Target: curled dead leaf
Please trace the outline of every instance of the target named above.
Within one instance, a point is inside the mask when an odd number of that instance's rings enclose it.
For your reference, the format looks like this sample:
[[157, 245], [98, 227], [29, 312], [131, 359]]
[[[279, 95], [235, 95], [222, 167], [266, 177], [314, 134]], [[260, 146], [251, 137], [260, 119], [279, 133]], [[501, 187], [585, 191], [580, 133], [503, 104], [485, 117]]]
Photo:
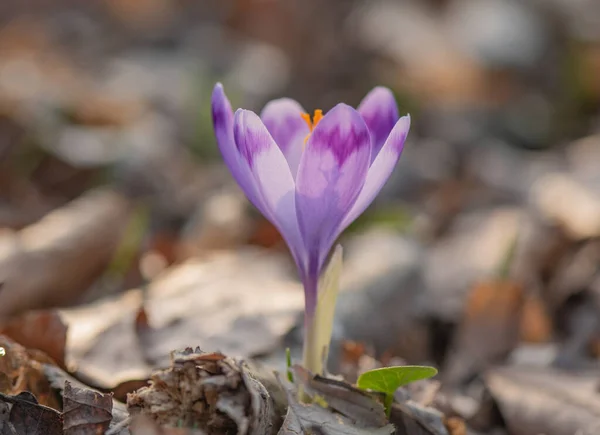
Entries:
[[467, 428], [464, 420], [458, 417], [450, 417], [445, 420], [445, 425], [450, 435], [467, 435]]
[[386, 426], [387, 420], [383, 405], [377, 401], [368, 393], [352, 386], [346, 382], [324, 377], [317, 375], [313, 375], [301, 366], [295, 365], [293, 368], [295, 382], [302, 386], [304, 392], [312, 397], [317, 396], [322, 397], [330, 408], [343, 416], [354, 425], [361, 428], [378, 427]]
[[506, 367], [491, 370], [486, 373], [485, 381], [498, 406], [510, 433], [516, 435], [542, 434], [549, 435], [594, 435], [600, 433], [600, 396], [597, 391], [598, 379], [597, 373], [583, 374], [573, 374], [553, 369], [535, 368]]
[[38, 349], [46, 354], [62, 367], [65, 367], [65, 357], [67, 333], [67, 327], [62, 321], [59, 313], [55, 311], [32, 311], [13, 319], [6, 324], [0, 327], [0, 334], [7, 336], [29, 349]]
[[[373, 419], [379, 417], [376, 412], [366, 420], [359, 417], [359, 421], [337, 412], [330, 408], [326, 408], [317, 404], [305, 404], [298, 401], [298, 392], [295, 386], [285, 381], [278, 376], [279, 381], [286, 391], [289, 407], [283, 425], [277, 435], [295, 435], [309, 433], [317, 433], [323, 435], [388, 435], [394, 433], [394, 427], [386, 422], [384, 413], [383, 424], [372, 425]], [[328, 385], [324, 380], [315, 380], [307, 371], [295, 370], [301, 374], [309, 376], [308, 381], [312, 378], [312, 384], [319, 389], [323, 388], [329, 391], [326, 401], [336, 397], [338, 398], [337, 404], [339, 408], [341, 402], [348, 402], [349, 407], [340, 406], [346, 411], [350, 410], [349, 406], [356, 405], [356, 398], [358, 394], [358, 402], [363, 404], [363, 415], [369, 412], [369, 407], [377, 408], [377, 403], [372, 398], [366, 408], [365, 396], [364, 392], [354, 389], [348, 384], [339, 384]], [[380, 410], [383, 414], [383, 408], [380, 404]]]
[[47, 363], [53, 364], [50, 358], [41, 352], [33, 352], [25, 348], [19, 344], [4, 336], [0, 335], [0, 345], [4, 350], [4, 355], [0, 357], [0, 392], [10, 395], [18, 395], [19, 393], [27, 391], [34, 394], [40, 404], [51, 407], [55, 409], [60, 409], [59, 402], [52, 391], [50, 385], [43, 372], [42, 364]]
[[5, 321], [10, 316], [32, 309], [72, 304], [104, 270], [111, 260], [126, 224], [129, 211], [128, 202], [121, 196], [109, 190], [91, 191], [63, 208], [54, 211], [38, 222], [20, 231], [14, 238], [11, 249], [0, 253], [0, 280], [3, 284], [0, 294], [0, 321]]
[[227, 433], [234, 431], [240, 435], [260, 435], [272, 433], [281, 423], [281, 404], [276, 403], [278, 396], [276, 391], [266, 389], [265, 384], [271, 387], [276, 383], [260, 381], [267, 376], [238, 361], [226, 357], [219, 353], [204, 353], [197, 349], [188, 348], [184, 351], [172, 353], [171, 368], [153, 373], [150, 381], [150, 385], [128, 395], [127, 404], [131, 416], [146, 415], [152, 418], [159, 426], [172, 427], [197, 428], [212, 433]]
[[208, 349], [217, 349], [246, 359], [259, 354], [268, 354], [279, 346], [281, 337], [294, 325], [303, 306], [303, 295], [299, 286], [288, 278], [285, 260], [258, 250], [235, 253], [220, 253], [204, 259], [191, 260], [168, 270], [152, 282], [145, 293], [137, 289], [87, 305], [60, 311], [68, 325], [67, 364], [76, 363], [77, 376], [88, 384], [101, 389], [113, 389], [122, 383], [148, 379], [154, 367], [166, 367], [170, 364], [169, 355], [173, 349], [183, 348], [190, 343], [200, 343]]
[[553, 327], [551, 318], [541, 298], [537, 295], [528, 295], [525, 299], [520, 324], [520, 337], [523, 341], [533, 343], [542, 343], [547, 342], [552, 338]]
[[108, 430], [112, 417], [112, 395], [99, 393], [92, 390], [72, 386], [70, 382], [65, 381], [65, 387], [63, 393], [63, 425], [64, 435], [95, 434], [103, 433]]
[[131, 422], [129, 429], [132, 435], [205, 435], [207, 432], [186, 428], [164, 427], [159, 426], [152, 418], [146, 415], [137, 415]]
[[455, 340], [454, 351], [448, 361], [445, 370], [442, 370], [444, 383], [456, 386], [467, 380], [472, 376], [491, 363], [497, 362], [508, 356], [510, 352], [518, 343], [519, 335], [519, 322], [524, 301], [524, 293], [521, 286], [510, 281], [493, 281], [480, 284], [474, 287], [467, 302], [463, 318]]
[[[110, 395], [104, 395], [96, 391], [91, 389], [78, 380], [74, 378], [63, 370], [53, 365], [47, 364], [42, 364], [42, 369], [47, 379], [50, 383], [52, 388], [58, 391], [64, 398], [66, 385], [69, 385], [71, 389], [71, 395], [74, 388], [84, 391], [89, 395], [93, 393], [97, 395], [96, 397], [102, 397], [102, 401], [106, 406], [105, 397]], [[127, 426], [130, 419], [125, 404], [116, 400], [113, 395], [112, 400], [112, 417], [109, 429], [105, 435], [128, 435]]]
[[62, 420], [59, 412], [51, 408], [39, 404], [36, 399], [31, 393], [23, 392], [15, 396], [0, 394], [0, 433], [9, 435], [63, 435], [62, 426]]

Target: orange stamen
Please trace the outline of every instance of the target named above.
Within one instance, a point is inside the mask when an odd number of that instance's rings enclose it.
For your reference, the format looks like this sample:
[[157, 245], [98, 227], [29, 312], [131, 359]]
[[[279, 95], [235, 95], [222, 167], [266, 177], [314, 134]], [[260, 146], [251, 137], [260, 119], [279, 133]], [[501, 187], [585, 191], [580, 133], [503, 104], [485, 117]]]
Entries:
[[315, 109], [313, 116], [311, 121], [311, 115], [307, 113], [302, 113], [301, 115], [303, 119], [307, 124], [309, 128], [310, 132], [306, 137], [304, 140], [304, 145], [306, 145], [306, 143], [310, 135], [318, 123], [320, 122], [323, 117], [323, 111], [319, 109]]
[[309, 113], [301, 113], [301, 116], [308, 126], [311, 132], [313, 128], [311, 117]]

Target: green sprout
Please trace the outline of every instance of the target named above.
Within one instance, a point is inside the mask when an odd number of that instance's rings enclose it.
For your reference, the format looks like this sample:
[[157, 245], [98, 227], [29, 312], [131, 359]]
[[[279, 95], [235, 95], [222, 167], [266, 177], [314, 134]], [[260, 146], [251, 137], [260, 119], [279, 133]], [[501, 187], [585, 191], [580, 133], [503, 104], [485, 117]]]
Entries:
[[400, 387], [416, 381], [431, 378], [437, 374], [437, 369], [427, 366], [395, 366], [376, 369], [365, 372], [358, 377], [357, 385], [360, 389], [380, 392], [385, 394], [384, 404], [388, 418], [390, 415], [395, 391]]
[[286, 367], [287, 377], [289, 381], [289, 382], [294, 383], [294, 379], [292, 371], [291, 353], [289, 348], [286, 348]]

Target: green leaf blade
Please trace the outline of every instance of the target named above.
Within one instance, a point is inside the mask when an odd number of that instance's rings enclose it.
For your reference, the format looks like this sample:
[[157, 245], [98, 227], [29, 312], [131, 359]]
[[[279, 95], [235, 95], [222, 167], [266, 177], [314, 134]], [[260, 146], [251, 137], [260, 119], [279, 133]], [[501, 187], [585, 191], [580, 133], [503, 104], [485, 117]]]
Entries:
[[437, 369], [427, 366], [400, 366], [396, 367], [387, 367], [371, 370], [360, 375], [357, 381], [358, 388], [367, 389], [388, 394], [392, 394], [400, 387], [416, 381], [431, 378], [437, 374]]

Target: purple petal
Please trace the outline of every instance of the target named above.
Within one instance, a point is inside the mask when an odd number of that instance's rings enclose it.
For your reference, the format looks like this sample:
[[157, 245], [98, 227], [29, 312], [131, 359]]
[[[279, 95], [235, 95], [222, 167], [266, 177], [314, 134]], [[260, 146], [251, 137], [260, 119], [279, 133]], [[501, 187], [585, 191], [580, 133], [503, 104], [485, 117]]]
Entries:
[[373, 148], [370, 161], [374, 161], [395, 124], [399, 118], [398, 108], [392, 92], [388, 88], [382, 87], [374, 87], [364, 98], [357, 109], [363, 118], [369, 129], [373, 142]]
[[259, 117], [251, 111], [239, 109], [235, 112], [234, 125], [234, 134], [235, 142], [243, 158], [248, 164], [266, 211], [265, 215], [278, 229], [290, 248], [299, 268], [303, 269], [305, 255], [302, 240], [299, 233], [294, 194], [295, 190], [295, 183], [285, 158], [280, 149]]
[[341, 226], [340, 232], [353, 222], [371, 203], [378, 194], [391, 174], [399, 159], [410, 127], [410, 115], [400, 118], [392, 130], [384, 145], [369, 169], [364, 186], [352, 208], [344, 220]]
[[254, 180], [247, 163], [241, 156], [235, 144], [233, 134], [233, 127], [234, 115], [229, 101], [226, 96], [222, 85], [218, 82], [214, 88], [212, 96], [212, 111], [213, 125], [218, 145], [226, 165], [229, 169], [236, 181], [250, 201], [265, 215], [265, 210]]
[[300, 230], [310, 258], [311, 266], [321, 268], [343, 218], [351, 208], [356, 200], [364, 183], [370, 162], [370, 138], [367, 126], [356, 110], [344, 104], [339, 104], [328, 112], [316, 127], [309, 138], [299, 166], [296, 183], [296, 205]]
[[300, 114], [305, 113], [301, 105], [293, 99], [285, 98], [281, 98], [270, 102], [266, 105], [261, 113], [261, 118], [273, 138], [282, 151], [288, 163], [293, 176], [295, 177], [299, 163], [305, 138], [310, 133], [310, 129]]

